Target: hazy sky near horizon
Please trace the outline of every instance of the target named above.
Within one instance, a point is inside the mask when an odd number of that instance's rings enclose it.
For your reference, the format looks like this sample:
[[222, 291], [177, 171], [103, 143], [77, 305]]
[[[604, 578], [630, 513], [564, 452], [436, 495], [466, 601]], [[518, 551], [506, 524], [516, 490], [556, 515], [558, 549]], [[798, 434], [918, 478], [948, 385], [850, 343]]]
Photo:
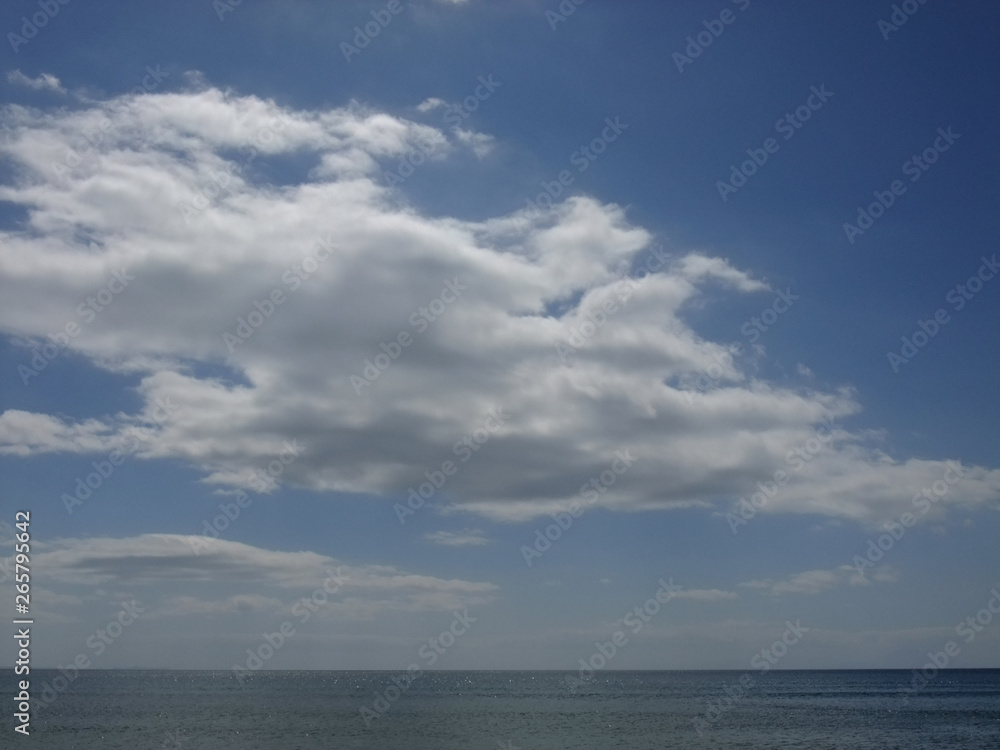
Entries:
[[[34, 666], [57, 667], [85, 654], [92, 667], [232, 668], [286, 623], [294, 631], [266, 662], [266, 668], [576, 668], [621, 629], [626, 635], [607, 668], [746, 668], [795, 622], [808, 631], [774, 665], [780, 668], [917, 667], [954, 640], [953, 667], [1000, 667], [1000, 593], [1000, 442], [997, 134], [1000, 8], [980, 3], [864, 3], [413, 0], [52, 4], [15, 1], [0, 12], [0, 164], [0, 545], [9, 566], [16, 510], [30, 510]], [[425, 647], [457, 620], [472, 622], [430, 662]], [[13, 579], [3, 567], [0, 612], [13, 613]], [[137, 613], [114, 637], [105, 636], [126, 605]], [[668, 583], [670, 601], [648, 603]]]

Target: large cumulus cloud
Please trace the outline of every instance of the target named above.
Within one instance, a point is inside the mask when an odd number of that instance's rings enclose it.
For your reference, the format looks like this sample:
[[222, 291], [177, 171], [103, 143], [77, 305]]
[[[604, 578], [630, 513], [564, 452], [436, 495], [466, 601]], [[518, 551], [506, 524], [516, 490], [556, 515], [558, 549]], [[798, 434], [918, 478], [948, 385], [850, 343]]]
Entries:
[[[0, 235], [2, 332], [24, 344], [22, 365], [47, 336], [76, 325], [68, 347], [107, 369], [139, 374], [143, 411], [81, 422], [12, 410], [0, 415], [0, 451], [22, 455], [48, 451], [93, 452], [113, 448], [163, 402], [178, 407], [146, 433], [141, 459], [181, 458], [222, 489], [245, 485], [244, 476], [278, 456], [285, 441], [297, 440], [304, 448], [279, 481], [324, 491], [398, 495], [451, 458], [458, 466], [436, 502], [497, 520], [525, 520], [569, 505], [586, 482], [608, 468], [617, 451], [628, 449], [637, 460], [594, 505], [625, 511], [697, 504], [726, 507], [789, 464], [788, 452], [808, 443], [823, 420], [838, 420], [861, 410], [852, 392], [780, 387], [752, 375], [726, 355], [726, 342], [705, 341], [684, 318], [708, 284], [734, 295], [768, 291], [760, 275], [706, 254], [656, 250], [654, 238], [616, 205], [576, 196], [545, 211], [524, 211], [480, 221], [422, 214], [381, 179], [382, 170], [416, 149], [432, 160], [469, 147], [469, 138], [354, 104], [321, 111], [292, 110], [269, 101], [205, 87], [48, 111], [8, 106], [1, 113], [3, 157], [15, 166], [0, 198], [25, 209], [25, 220]], [[947, 470], [943, 460], [895, 460], [858, 435], [840, 426], [765, 509], [875, 521], [891, 516]], [[1000, 488], [1000, 471], [970, 466], [940, 504], [994, 502]], [[459, 459], [453, 445], [482, 426], [491, 408], [511, 415], [466, 464]], [[638, 260], [653, 257], [656, 273], [630, 271]], [[711, 388], [694, 385], [711, 369]]]

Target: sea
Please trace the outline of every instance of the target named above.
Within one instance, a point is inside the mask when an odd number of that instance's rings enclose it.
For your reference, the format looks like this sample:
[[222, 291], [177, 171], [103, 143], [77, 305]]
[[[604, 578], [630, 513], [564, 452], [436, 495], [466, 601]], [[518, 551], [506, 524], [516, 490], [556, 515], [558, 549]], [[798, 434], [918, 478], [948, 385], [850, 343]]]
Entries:
[[238, 678], [232, 671], [84, 670], [70, 681], [58, 671], [32, 669], [31, 684], [35, 706], [27, 737], [14, 731], [15, 676], [9, 668], [0, 679], [4, 701], [0, 748], [107, 750], [311, 750], [315, 749], [416, 750], [666, 749], [671, 748], [845, 750], [1000, 750], [1000, 670], [944, 670], [924, 676], [910, 670], [788, 671], [598, 671], [581, 681], [577, 673], [550, 671], [427, 671], [407, 677], [405, 672], [365, 671], [262, 671]]

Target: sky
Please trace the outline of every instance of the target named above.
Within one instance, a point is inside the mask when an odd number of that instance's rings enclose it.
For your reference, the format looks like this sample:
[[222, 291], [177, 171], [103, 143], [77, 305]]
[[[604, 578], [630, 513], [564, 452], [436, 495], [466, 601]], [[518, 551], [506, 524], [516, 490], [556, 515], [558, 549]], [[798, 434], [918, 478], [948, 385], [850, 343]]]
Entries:
[[15, 534], [29, 533], [33, 665], [213, 669], [577, 669], [622, 631], [606, 669], [748, 669], [763, 654], [775, 668], [917, 668], [948, 648], [949, 667], [1000, 667], [998, 388], [998, 95], [1000, 8], [980, 3], [619, 2], [442, 0], [124, 3], [12, 1], [0, 13], [0, 459], [1, 613], [14, 617]]

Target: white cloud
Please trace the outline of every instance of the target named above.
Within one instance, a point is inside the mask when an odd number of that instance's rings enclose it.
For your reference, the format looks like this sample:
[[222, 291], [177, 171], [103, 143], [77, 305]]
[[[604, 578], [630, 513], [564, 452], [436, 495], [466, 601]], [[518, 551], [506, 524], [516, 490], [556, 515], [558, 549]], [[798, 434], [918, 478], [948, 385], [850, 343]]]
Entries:
[[[162, 616], [177, 614], [219, 614], [278, 610], [326, 585], [337, 590], [330, 612], [335, 615], [362, 619], [389, 612], [444, 611], [483, 604], [493, 599], [499, 589], [492, 583], [426, 576], [384, 565], [350, 563], [309, 551], [290, 552], [263, 549], [237, 542], [169, 534], [148, 534], [122, 538], [57, 539], [33, 544], [33, 562], [46, 586], [54, 590], [63, 587], [75, 595], [86, 589], [126, 588]], [[181, 584], [185, 594], [170, 594]]]
[[23, 456], [52, 452], [89, 453], [110, 450], [115, 437], [114, 428], [98, 420], [91, 419], [71, 425], [56, 417], [17, 410], [8, 410], [0, 414], [0, 454]]
[[[688, 385], [726, 356], [726, 342], [706, 341], [686, 322], [684, 312], [711, 284], [715, 293], [755, 294], [768, 284], [721, 258], [675, 250], [659, 272], [626, 281], [621, 270], [649, 249], [653, 238], [616, 206], [578, 195], [546, 211], [524, 211], [480, 221], [423, 215], [380, 181], [381, 168], [420, 146], [440, 159], [477, 141], [357, 105], [319, 111], [285, 110], [270, 101], [204, 88], [197, 91], [149, 94], [74, 111], [0, 110], [7, 135], [0, 152], [16, 166], [0, 197], [29, 211], [25, 227], [0, 232], [0, 331], [34, 345], [73, 322], [80, 328], [68, 348], [107, 369], [138, 374], [143, 413], [76, 422], [56, 415], [9, 411], [0, 416], [0, 451], [17, 455], [104, 451], [165, 398], [180, 408], [150, 434], [139, 459], [179, 459], [223, 486], [238, 486], [246, 474], [275, 458], [285, 440], [299, 440], [306, 448], [278, 481], [322, 491], [400, 495], [455, 455], [454, 443], [475, 430], [491, 406], [514, 415], [447, 483], [451, 508], [503, 521], [524, 520], [569, 507], [585, 482], [607, 469], [616, 452], [628, 447], [638, 460], [596, 504], [622, 511], [716, 504], [744, 494], [785, 466], [786, 453], [810, 437], [820, 420], [861, 411], [853, 392], [787, 388], [760, 379], [730, 360], [707, 392]], [[913, 495], [942, 476], [944, 461], [893, 458], [880, 451], [871, 434], [844, 430], [765, 506], [765, 512], [804, 512], [874, 522], [908, 509]], [[996, 504], [1000, 470], [970, 466], [938, 506]], [[402, 333], [414, 341], [358, 395], [351, 382]], [[77, 309], [122, 268], [135, 279], [88, 321]], [[264, 306], [273, 289], [283, 293], [282, 303], [230, 352], [223, 337]], [[423, 330], [413, 325], [451, 279], [467, 288]], [[294, 156], [313, 164], [279, 185], [261, 182], [262, 167]], [[582, 336], [603, 303], [618, 300], [618, 308], [590, 337]], [[303, 263], [329, 237], [332, 254], [303, 275]], [[83, 136], [108, 118], [105, 138], [90, 150]], [[81, 163], [56, 173], [51, 165], [80, 148]], [[222, 368], [226, 376], [196, 374], [198, 364]], [[556, 345], [582, 344], [561, 361]]]
[[692, 253], [680, 259], [677, 269], [680, 274], [693, 282], [705, 279], [714, 278], [728, 283], [738, 290], [746, 292], [765, 291], [770, 288], [767, 284], [759, 280], [754, 279], [745, 273], [734, 268], [726, 261], [720, 258], [712, 257], [697, 253]]
[[478, 132], [459, 128], [455, 128], [453, 132], [460, 142], [471, 148], [474, 154], [481, 159], [490, 154], [495, 147], [495, 140], [492, 136]]
[[430, 97], [421, 102], [417, 107], [417, 110], [423, 113], [425, 113], [448, 105], [444, 100], [436, 97]]
[[50, 74], [43, 73], [35, 78], [28, 77], [19, 70], [14, 70], [7, 73], [7, 80], [11, 83], [37, 90], [48, 90], [65, 95], [66, 91], [62, 86], [58, 78]]
[[786, 595], [815, 595], [844, 584], [855, 585], [869, 585], [872, 580], [885, 583], [898, 581], [898, 572], [893, 568], [884, 564], [875, 569], [870, 576], [861, 575], [854, 566], [846, 564], [832, 569], [820, 569], [801, 572], [793, 575], [786, 579], [776, 581], [771, 579], [756, 580], [740, 583], [739, 586], [751, 589], [775, 597]]
[[424, 535], [425, 540], [437, 545], [448, 546], [480, 546], [488, 544], [489, 540], [480, 529], [467, 529], [460, 531], [453, 531], [441, 530], [434, 532], [428, 533]]

